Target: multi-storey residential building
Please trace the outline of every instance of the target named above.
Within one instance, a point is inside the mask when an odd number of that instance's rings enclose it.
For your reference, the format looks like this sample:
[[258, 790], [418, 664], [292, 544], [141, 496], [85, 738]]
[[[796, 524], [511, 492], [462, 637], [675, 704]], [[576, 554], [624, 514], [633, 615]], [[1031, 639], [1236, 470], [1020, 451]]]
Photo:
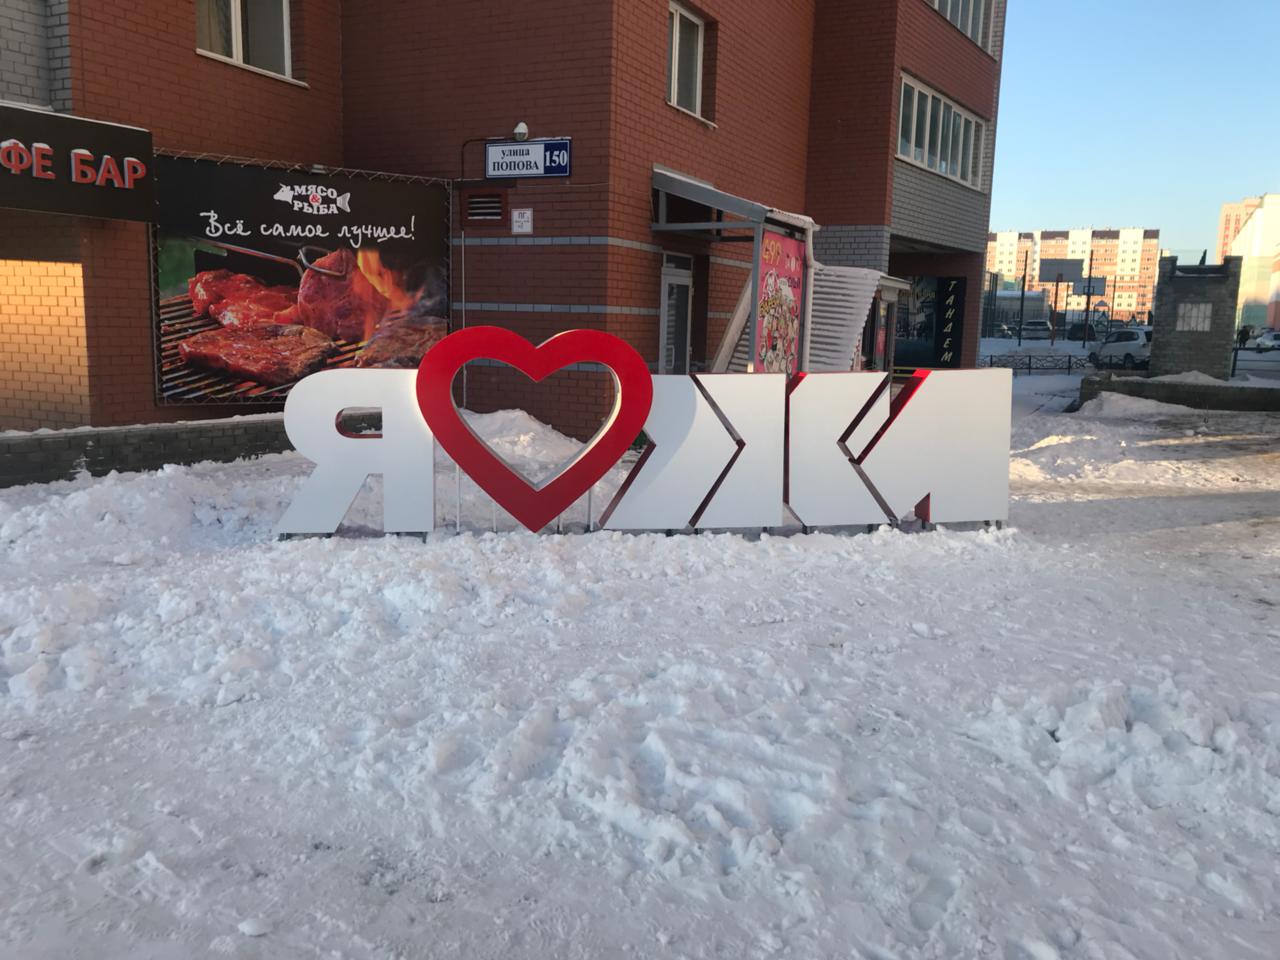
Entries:
[[[826, 264], [870, 267], [912, 281], [912, 302], [899, 309], [902, 363], [968, 365], [976, 357], [1006, 0], [581, 0], [385, 3], [368, 0], [139, 0], [125, 17], [106, 0], [64, 0], [46, 3], [0, 2], [6, 52], [0, 99], [152, 131], [156, 153], [239, 158], [306, 171], [346, 168], [448, 180], [451, 195], [449, 321], [504, 325], [536, 341], [571, 326], [602, 329], [630, 341], [657, 371], [709, 369], [753, 270], [752, 246], [735, 238], [774, 229], [812, 238], [811, 251]], [[0, 208], [0, 429], [147, 422], [244, 413], [244, 407], [184, 405], [157, 395], [152, 229], [143, 222]], [[608, 379], [586, 370], [565, 373], [579, 391], [541, 391], [497, 366], [471, 375], [469, 404], [483, 408], [518, 405], [580, 436], [593, 430], [608, 402]], [[485, 179], [482, 139], [509, 136], [518, 120], [537, 136], [572, 138], [572, 171], [558, 179]], [[931, 310], [940, 279], [966, 292], [947, 351]], [[727, 221], [726, 229], [688, 229], [680, 223]]]
[[[1102, 229], [1083, 228], [1068, 230], [1047, 230], [1024, 233], [989, 233], [986, 260], [987, 272], [999, 274], [1004, 283], [1018, 283], [1026, 268], [1027, 291], [1045, 291], [1051, 308], [1057, 313], [1084, 311], [1087, 305], [1106, 312], [1115, 319], [1147, 319], [1153, 306], [1159, 259], [1159, 231], [1144, 228]], [[1103, 291], [1094, 293], [1090, 305], [1086, 294], [1077, 294], [1071, 284], [1059, 284], [1055, 293], [1053, 278], [1041, 281], [1040, 262], [1048, 259], [1066, 259], [1080, 261], [1080, 271], [1105, 280]]]
[[1242, 258], [1236, 326], [1250, 326], [1256, 330], [1265, 327], [1280, 329], [1280, 194], [1267, 194], [1258, 198], [1255, 206], [1233, 239], [1230, 254]]
[[1262, 197], [1249, 197], [1237, 202], [1229, 202], [1222, 205], [1219, 218], [1217, 250], [1218, 262], [1222, 262], [1231, 253], [1233, 241], [1254, 210], [1261, 205]]

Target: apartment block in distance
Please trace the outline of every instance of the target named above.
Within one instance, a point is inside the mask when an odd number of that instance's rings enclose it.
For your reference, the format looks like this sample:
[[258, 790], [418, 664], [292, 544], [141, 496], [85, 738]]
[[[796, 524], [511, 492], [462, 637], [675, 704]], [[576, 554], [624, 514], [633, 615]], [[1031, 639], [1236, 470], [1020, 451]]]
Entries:
[[1041, 282], [1039, 262], [1043, 259], [1069, 259], [1081, 261], [1081, 273], [1091, 270], [1093, 277], [1105, 278], [1105, 289], [1092, 297], [1091, 307], [1119, 320], [1148, 320], [1153, 307], [1160, 255], [1159, 230], [1142, 228], [1102, 229], [1080, 229], [989, 233], [985, 268], [989, 274], [998, 274], [1002, 285], [1013, 286], [1020, 282], [1026, 264], [1027, 291], [1045, 291], [1048, 302], [1055, 312], [1086, 310], [1087, 296], [1075, 293], [1070, 284], [1060, 284], [1055, 294], [1053, 281]]
[[1232, 240], [1230, 254], [1241, 258], [1241, 268], [1236, 326], [1250, 326], [1256, 330], [1266, 327], [1280, 330], [1280, 194], [1273, 193], [1257, 198], [1256, 204]]
[[1262, 203], [1262, 197], [1249, 197], [1237, 202], [1229, 202], [1222, 205], [1220, 213], [1217, 240], [1218, 262], [1223, 262], [1227, 256], [1231, 255], [1233, 241], [1251, 215]]
[[[157, 161], [190, 161], [258, 178], [352, 176], [383, 184], [427, 182], [448, 193], [448, 212], [417, 230], [440, 230], [448, 269], [441, 311], [450, 327], [498, 324], [537, 342], [568, 328], [600, 329], [629, 341], [659, 374], [714, 369], [759, 264], [761, 236], [804, 245], [827, 266], [871, 268], [886, 277], [870, 312], [881, 324], [867, 351], [899, 366], [958, 367], [976, 362], [1006, 0], [521, 0], [385, 2], [362, 0], [135, 0], [125, 18], [109, 0], [0, 3], [6, 45], [0, 92], [10, 137], [34, 144], [42, 115], [150, 132]], [[257, 409], [279, 409], [281, 392], [234, 384], [202, 393], [164, 387], [162, 366], [172, 363], [152, 271], [169, 271], [147, 218], [101, 219], [83, 211], [28, 207], [0, 212], [0, 430], [217, 418], [254, 409], [244, 398], [269, 396]], [[517, 406], [577, 437], [593, 434], [611, 405], [611, 379], [590, 368], [557, 374], [564, 389], [533, 387], [518, 374], [496, 365], [471, 371], [466, 405], [483, 410]], [[569, 140], [573, 160], [555, 177], [498, 177], [486, 165], [486, 139], [510, 139], [521, 122], [532, 143]], [[937, 322], [939, 290], [946, 286], [954, 316], [947, 331]], [[260, 209], [285, 214], [286, 206], [268, 194]], [[369, 207], [353, 194], [350, 216]]]

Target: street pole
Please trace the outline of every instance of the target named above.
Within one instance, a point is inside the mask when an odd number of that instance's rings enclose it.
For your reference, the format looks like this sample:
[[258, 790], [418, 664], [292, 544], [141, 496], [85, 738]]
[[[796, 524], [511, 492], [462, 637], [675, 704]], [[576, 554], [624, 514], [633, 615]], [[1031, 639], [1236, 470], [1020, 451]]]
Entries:
[[1056, 314], [1058, 305], [1059, 293], [1059, 286], [1062, 281], [1062, 274], [1060, 271], [1056, 276], [1054, 284], [1054, 293], [1053, 304], [1050, 311], [1050, 327], [1051, 331], [1050, 340], [1052, 346], [1056, 341]]
[[1090, 321], [1092, 290], [1093, 286], [1092, 265], [1092, 245], [1091, 245], [1086, 273], [1086, 309], [1084, 315], [1084, 322], [1082, 336], [1082, 345], [1087, 351], [1088, 333]]
[[1018, 345], [1022, 346], [1022, 330], [1024, 319], [1024, 314], [1027, 274], [1029, 254], [1029, 248], [1024, 254], [1024, 262], [1023, 266], [1020, 299], [1018, 325]]

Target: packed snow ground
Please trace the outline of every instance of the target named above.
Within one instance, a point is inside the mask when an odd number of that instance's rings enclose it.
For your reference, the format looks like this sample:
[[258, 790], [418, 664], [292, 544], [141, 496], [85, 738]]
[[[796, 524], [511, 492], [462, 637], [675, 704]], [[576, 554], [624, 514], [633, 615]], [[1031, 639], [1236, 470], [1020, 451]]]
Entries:
[[[1011, 526], [1002, 531], [748, 537], [491, 534], [488, 500], [465, 488], [463, 535], [441, 530], [424, 541], [376, 536], [376, 489], [360, 502], [343, 537], [272, 542], [269, 531], [308, 465], [293, 455], [0, 491], [0, 950], [2, 958], [601, 958], [605, 957], [1135, 959], [1275, 958], [1280, 930], [1280, 416], [1201, 413], [1111, 394], [1064, 415], [1076, 378], [1026, 377], [1016, 383]], [[519, 466], [563, 458], [574, 446], [518, 414], [481, 417], [476, 426]], [[453, 517], [453, 469], [439, 462], [439, 513]]]

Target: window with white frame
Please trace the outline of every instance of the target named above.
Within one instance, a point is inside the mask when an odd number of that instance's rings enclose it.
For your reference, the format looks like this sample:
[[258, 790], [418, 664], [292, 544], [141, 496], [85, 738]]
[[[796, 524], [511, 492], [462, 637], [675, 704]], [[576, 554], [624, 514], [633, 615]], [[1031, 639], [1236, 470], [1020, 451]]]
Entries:
[[904, 77], [901, 92], [898, 153], [899, 157], [977, 189], [981, 189], [981, 176], [986, 123], [979, 118], [911, 78]]
[[197, 23], [197, 46], [199, 50], [242, 64], [286, 77], [292, 77], [290, 41], [289, 0], [195, 0]]
[[985, 49], [989, 47], [989, 27], [991, 16], [992, 0], [926, 0], [938, 10], [940, 14], [964, 33], [974, 42]]
[[700, 116], [702, 112], [702, 71], [705, 22], [680, 5], [674, 2], [669, 4], [668, 102], [682, 109]]
[[1176, 331], [1208, 332], [1211, 328], [1212, 306], [1210, 302], [1185, 302], [1178, 304], [1176, 323]]

